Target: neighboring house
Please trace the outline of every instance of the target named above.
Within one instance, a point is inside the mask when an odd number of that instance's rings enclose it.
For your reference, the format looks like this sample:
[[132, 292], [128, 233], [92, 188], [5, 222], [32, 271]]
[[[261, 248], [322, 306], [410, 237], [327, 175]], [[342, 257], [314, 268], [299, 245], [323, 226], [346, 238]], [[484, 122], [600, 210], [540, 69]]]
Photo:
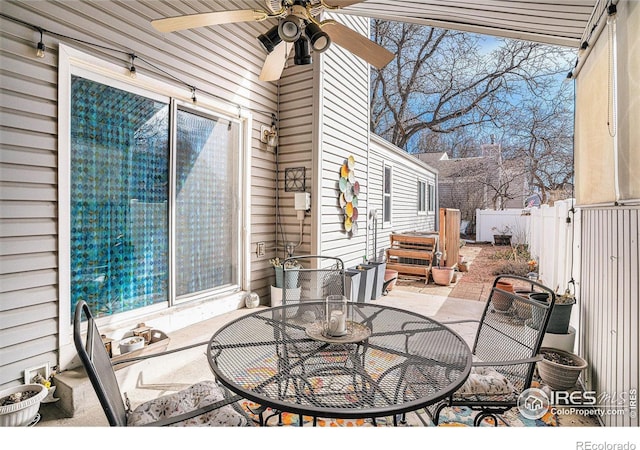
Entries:
[[429, 152], [414, 154], [418, 159], [427, 163], [438, 170], [439, 174], [438, 183], [438, 192], [440, 207], [457, 209], [461, 211], [461, 217], [463, 221], [469, 221], [470, 227], [466, 230], [461, 230], [462, 233], [474, 234], [475, 214], [476, 209], [492, 209], [523, 208], [525, 199], [529, 193], [523, 162], [519, 160], [501, 160], [498, 145], [487, 145], [482, 148], [483, 156], [463, 158], [450, 158], [446, 152]]
[[376, 211], [377, 235], [372, 237], [368, 255], [374, 255], [376, 259], [381, 260], [385, 257], [385, 249], [390, 246], [390, 233], [434, 231], [438, 229], [439, 209], [437, 192], [438, 178], [437, 170], [422, 162], [417, 161], [411, 155], [376, 135], [372, 135], [370, 148], [369, 193], [369, 211]]

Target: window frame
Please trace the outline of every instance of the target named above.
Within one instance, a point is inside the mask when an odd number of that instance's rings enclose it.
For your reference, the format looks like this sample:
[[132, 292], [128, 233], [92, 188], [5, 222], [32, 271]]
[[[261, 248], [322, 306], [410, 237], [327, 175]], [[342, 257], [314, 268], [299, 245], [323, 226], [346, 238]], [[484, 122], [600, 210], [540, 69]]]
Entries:
[[426, 203], [427, 211], [426, 209], [427, 214], [431, 215], [435, 215], [436, 191], [436, 187], [434, 183], [429, 182], [427, 185], [427, 192]]
[[[383, 227], [392, 225], [393, 213], [393, 165], [386, 163], [383, 163], [382, 190], [382, 205]], [[385, 209], [385, 203], [388, 198], [389, 200], [389, 207], [388, 218]], [[388, 184], [389, 188], [389, 192], [386, 192], [387, 182], [387, 175], [390, 179]], [[388, 169], [388, 175], [386, 174]]]
[[[70, 241], [71, 232], [70, 228], [71, 132], [71, 77], [74, 75], [130, 92], [169, 103], [172, 112], [179, 104], [204, 114], [221, 117], [239, 123], [237, 165], [237, 193], [235, 201], [238, 205], [238, 240], [236, 248], [237, 258], [235, 284], [231, 288], [197, 293], [187, 298], [177, 299], [175, 295], [175, 258], [173, 254], [175, 230], [173, 229], [175, 193], [170, 190], [169, 222], [170, 244], [170, 273], [167, 281], [169, 285], [169, 301], [96, 319], [99, 325], [111, 325], [137, 319], [142, 316], [166, 310], [184, 303], [207, 298], [211, 300], [250, 289], [250, 257], [248, 251], [250, 244], [250, 176], [252, 115], [249, 110], [203, 94], [198, 94], [198, 104], [194, 105], [191, 100], [192, 91], [185, 87], [177, 87], [166, 80], [161, 80], [140, 74], [134, 79], [128, 76], [128, 71], [119, 66], [61, 43], [59, 47], [58, 88], [58, 157], [58, 244], [59, 248], [58, 267], [59, 300], [58, 304], [61, 363], [70, 358], [63, 346], [71, 344], [72, 336], [70, 273], [71, 262]], [[170, 164], [171, 190], [174, 184], [175, 132], [171, 123], [170, 140]]]
[[428, 201], [427, 194], [428, 196], [427, 186], [427, 182], [422, 179], [418, 179], [417, 182], [417, 197], [416, 195], [417, 201], [417, 215], [426, 215], [428, 210]]

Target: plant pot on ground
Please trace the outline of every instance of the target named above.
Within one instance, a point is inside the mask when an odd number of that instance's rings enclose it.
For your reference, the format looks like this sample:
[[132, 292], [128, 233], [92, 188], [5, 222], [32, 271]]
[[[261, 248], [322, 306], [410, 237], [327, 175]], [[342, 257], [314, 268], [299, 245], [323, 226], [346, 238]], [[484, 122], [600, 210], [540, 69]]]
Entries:
[[574, 387], [582, 370], [588, 368], [588, 363], [582, 358], [576, 354], [553, 348], [544, 347], [540, 349], [540, 354], [544, 358], [537, 363], [538, 373], [543, 383], [555, 390], [568, 390]]
[[[495, 285], [496, 291], [493, 292], [492, 297], [492, 303], [495, 310], [499, 312], [505, 312], [509, 310], [513, 302], [513, 298], [510, 294], [514, 294], [514, 287], [512, 283], [504, 281], [498, 281]], [[500, 291], [508, 292], [506, 294]]]
[[43, 384], [26, 384], [25, 385], [17, 386], [0, 391], [0, 426], [24, 426], [28, 425], [36, 419], [39, 409], [41, 401], [47, 396], [48, 390]]
[[431, 267], [431, 273], [434, 283], [439, 285], [448, 286], [452, 282], [454, 274], [454, 269], [451, 267]]

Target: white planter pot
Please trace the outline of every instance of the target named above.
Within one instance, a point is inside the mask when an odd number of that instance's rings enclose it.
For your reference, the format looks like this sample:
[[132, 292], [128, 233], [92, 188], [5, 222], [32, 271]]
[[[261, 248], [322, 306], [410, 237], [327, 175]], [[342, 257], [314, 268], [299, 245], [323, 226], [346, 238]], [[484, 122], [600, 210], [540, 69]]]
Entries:
[[272, 285], [271, 288], [270, 295], [271, 293], [271, 300], [270, 305], [271, 307], [280, 306], [282, 305], [282, 288], [278, 287], [276, 287]]
[[127, 353], [144, 348], [145, 342], [143, 336], [131, 336], [122, 339], [119, 343], [120, 353], [123, 354]]
[[0, 406], [0, 427], [19, 426], [27, 426], [35, 419], [38, 413], [41, 401], [47, 396], [48, 390], [44, 385], [38, 384], [27, 384], [6, 389], [0, 392], [0, 399], [18, 392], [38, 391], [37, 394], [23, 401], [17, 403], [4, 406]]
[[574, 352], [575, 338], [576, 331], [574, 327], [569, 326], [568, 333], [564, 334], [545, 333], [542, 343], [542, 347], [553, 348], [562, 350], [566, 352], [572, 353]]

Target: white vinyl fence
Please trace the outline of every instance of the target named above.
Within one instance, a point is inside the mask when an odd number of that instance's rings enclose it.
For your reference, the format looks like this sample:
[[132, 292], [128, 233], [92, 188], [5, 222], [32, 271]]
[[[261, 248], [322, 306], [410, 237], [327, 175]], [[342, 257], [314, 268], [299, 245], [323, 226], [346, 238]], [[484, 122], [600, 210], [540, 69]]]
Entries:
[[512, 244], [528, 244], [531, 255], [538, 263], [538, 271], [541, 282], [558, 293], [563, 293], [567, 288], [572, 277], [577, 284], [578, 280], [580, 255], [580, 214], [570, 212], [574, 201], [570, 199], [555, 202], [554, 206], [543, 205], [539, 208], [524, 209], [490, 210], [476, 210], [476, 240], [480, 242], [493, 242], [493, 234], [501, 234], [496, 231], [509, 227], [512, 237]]

